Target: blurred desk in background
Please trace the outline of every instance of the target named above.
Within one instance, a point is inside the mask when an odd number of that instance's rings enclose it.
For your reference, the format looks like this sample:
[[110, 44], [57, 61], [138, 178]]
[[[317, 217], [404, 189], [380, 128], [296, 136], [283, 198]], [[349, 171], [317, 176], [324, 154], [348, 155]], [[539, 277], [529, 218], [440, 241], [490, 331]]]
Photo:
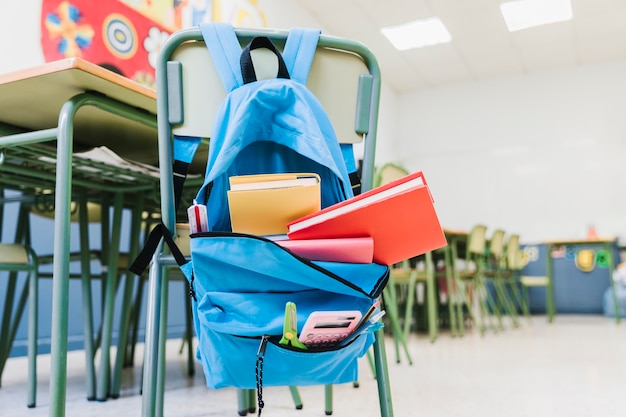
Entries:
[[[545, 275], [552, 278], [555, 310], [559, 314], [602, 314], [602, 301], [605, 291], [612, 286], [612, 273], [615, 267], [615, 260], [619, 255], [616, 237], [592, 239], [571, 239], [551, 240], [536, 244], [526, 244], [521, 246], [530, 259], [520, 274], [534, 276]], [[547, 292], [545, 288], [530, 288], [530, 306], [531, 313], [545, 313], [545, 299]], [[618, 323], [620, 318], [616, 316]]]

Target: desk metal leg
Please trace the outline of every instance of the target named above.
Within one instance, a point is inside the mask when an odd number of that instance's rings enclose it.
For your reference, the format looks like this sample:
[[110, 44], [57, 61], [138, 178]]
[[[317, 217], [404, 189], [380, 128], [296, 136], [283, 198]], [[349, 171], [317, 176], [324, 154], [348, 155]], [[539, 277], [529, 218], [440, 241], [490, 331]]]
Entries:
[[74, 116], [80, 105], [72, 99], [64, 104], [60, 113], [57, 137], [57, 161], [55, 206], [53, 271], [51, 345], [50, 407], [49, 412], [50, 417], [65, 417], [67, 365], [68, 330], [69, 266], [70, 249], [69, 245], [70, 225], [72, 174], [73, 124]]
[[610, 242], [605, 242], [604, 246], [608, 259], [608, 263], [607, 267], [609, 272], [610, 285], [613, 297], [615, 317], [616, 323], [620, 323], [621, 319], [620, 314], [620, 309], [616, 291], [613, 278], [614, 264], [613, 259], [613, 255]]
[[546, 293], [547, 301], [546, 303], [548, 320], [550, 323], [553, 322], [555, 314], [554, 289], [554, 273], [553, 268], [552, 249], [553, 249], [552, 245], [547, 245], [546, 260], [546, 267], [548, 279], [548, 284], [546, 288]]

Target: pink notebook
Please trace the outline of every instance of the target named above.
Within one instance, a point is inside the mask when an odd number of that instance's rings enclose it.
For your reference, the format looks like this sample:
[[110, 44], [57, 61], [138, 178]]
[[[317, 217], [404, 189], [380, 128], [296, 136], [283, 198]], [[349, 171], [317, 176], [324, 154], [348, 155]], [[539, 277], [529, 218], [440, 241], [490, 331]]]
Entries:
[[358, 263], [371, 263], [373, 259], [374, 243], [373, 238], [369, 237], [356, 237], [354, 238], [309, 239], [299, 240], [277, 240], [276, 243], [290, 250], [296, 254], [311, 260], [335, 262]]

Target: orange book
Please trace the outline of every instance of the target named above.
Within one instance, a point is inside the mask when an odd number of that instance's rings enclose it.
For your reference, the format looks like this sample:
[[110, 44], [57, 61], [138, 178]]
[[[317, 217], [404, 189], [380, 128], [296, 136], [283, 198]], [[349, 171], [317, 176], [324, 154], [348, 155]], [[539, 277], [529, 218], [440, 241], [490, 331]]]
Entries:
[[295, 240], [278, 240], [274, 242], [290, 250], [296, 254], [311, 260], [320, 261], [358, 263], [371, 263], [373, 259], [373, 253], [374, 245], [372, 237], [358, 237], [356, 238], [317, 239]]
[[291, 240], [342, 238], [371, 236], [374, 241], [374, 250], [373, 259], [376, 263], [389, 265], [445, 246], [447, 242], [435, 210], [432, 197], [423, 173], [419, 171], [371, 190], [359, 195], [288, 223], [288, 235]]

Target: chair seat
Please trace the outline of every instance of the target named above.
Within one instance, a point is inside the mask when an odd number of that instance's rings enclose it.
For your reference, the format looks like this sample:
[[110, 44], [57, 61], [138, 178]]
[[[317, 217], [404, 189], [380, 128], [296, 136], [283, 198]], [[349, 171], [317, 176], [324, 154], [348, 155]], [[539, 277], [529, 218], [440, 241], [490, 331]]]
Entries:
[[391, 276], [395, 284], [399, 284], [408, 283], [413, 275], [416, 282], [424, 282], [427, 280], [427, 276], [426, 271], [419, 271], [414, 269], [404, 268], [391, 268], [390, 271]]
[[547, 286], [549, 283], [549, 278], [546, 276], [521, 276], [520, 278], [520, 282], [525, 286], [531, 287], [536, 286]]
[[28, 254], [24, 246], [19, 244], [0, 244], [0, 263], [5, 264], [28, 264], [29, 262]]

